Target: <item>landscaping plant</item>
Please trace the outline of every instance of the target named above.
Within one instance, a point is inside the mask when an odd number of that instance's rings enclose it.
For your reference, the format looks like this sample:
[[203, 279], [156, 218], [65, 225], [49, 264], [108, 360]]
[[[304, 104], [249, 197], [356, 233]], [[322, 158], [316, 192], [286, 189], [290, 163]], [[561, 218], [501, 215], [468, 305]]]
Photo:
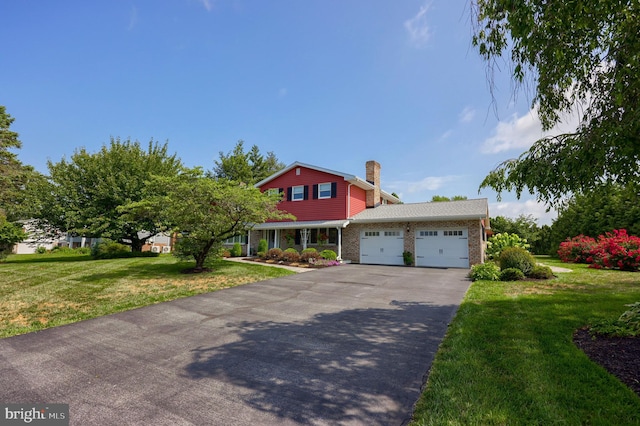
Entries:
[[524, 275], [528, 275], [533, 269], [536, 264], [535, 258], [526, 250], [524, 248], [516, 247], [509, 247], [502, 251], [499, 257], [499, 263], [502, 270], [513, 268], [520, 270]]
[[590, 237], [578, 236], [561, 243], [558, 252], [560, 259], [565, 262], [584, 263], [590, 264], [590, 267], [598, 269], [617, 269], [625, 271], [638, 271], [640, 268], [640, 237], [629, 235], [624, 229], [620, 229], [598, 236], [597, 240]]
[[522, 238], [517, 234], [503, 233], [499, 233], [489, 238], [487, 244], [486, 255], [488, 259], [497, 259], [502, 251], [507, 248], [514, 247], [519, 247], [523, 249], [528, 250], [530, 246], [527, 242], [527, 240]]
[[469, 274], [469, 278], [473, 281], [483, 280], [488, 281], [498, 281], [500, 278], [500, 267], [495, 263], [490, 261], [483, 264], [476, 264], [472, 266]]
[[337, 254], [332, 250], [323, 250], [320, 254], [323, 259], [330, 260], [336, 260], [337, 258]]

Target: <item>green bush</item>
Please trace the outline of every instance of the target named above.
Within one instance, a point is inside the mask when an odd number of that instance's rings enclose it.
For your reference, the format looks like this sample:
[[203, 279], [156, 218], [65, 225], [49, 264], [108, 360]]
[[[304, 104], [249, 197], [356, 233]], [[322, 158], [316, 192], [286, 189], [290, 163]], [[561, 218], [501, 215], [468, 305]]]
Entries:
[[283, 253], [283, 260], [287, 261], [288, 262], [299, 262], [300, 260], [300, 255], [296, 249], [292, 248], [287, 248]]
[[536, 264], [535, 258], [526, 250], [520, 247], [510, 247], [503, 250], [499, 257], [500, 268], [504, 270], [505, 269], [515, 268], [520, 270], [523, 274], [528, 275], [533, 269]]
[[90, 254], [92, 249], [88, 247], [80, 247], [72, 250], [77, 254], [81, 254], [83, 255]]
[[541, 265], [535, 265], [531, 272], [527, 275], [528, 277], [536, 279], [550, 279], [554, 277], [554, 275], [550, 267]]
[[156, 257], [160, 254], [149, 251], [147, 252], [132, 252], [129, 246], [109, 240], [104, 240], [99, 243], [95, 244], [90, 251], [92, 259], [111, 259], [120, 258], [143, 257]]
[[53, 253], [62, 254], [75, 254], [76, 252], [72, 248], [65, 246], [56, 246], [51, 249], [52, 254]]
[[131, 252], [130, 247], [123, 244], [108, 240], [104, 240], [92, 246], [91, 253], [91, 257], [95, 259], [107, 259], [129, 257], [129, 253]]
[[483, 264], [477, 264], [472, 266], [469, 275], [472, 281], [484, 280], [485, 281], [498, 281], [500, 278], [500, 269], [498, 265], [493, 262], [487, 262]]
[[230, 255], [233, 257], [238, 257], [242, 256], [242, 249], [240, 243], [236, 242], [237, 243], [234, 243], [233, 247], [230, 251]]
[[636, 303], [624, 305], [630, 307], [630, 309], [626, 311], [616, 320], [607, 320], [601, 321], [591, 326], [590, 331], [593, 334], [599, 334], [620, 337], [636, 337], [640, 336], [640, 302], [634, 302]]
[[317, 253], [317, 250], [314, 248], [307, 248], [303, 250], [302, 250], [301, 254], [310, 253]]
[[279, 248], [273, 248], [268, 250], [266, 257], [269, 259], [278, 260], [282, 260], [283, 256], [283, 251]]
[[519, 247], [526, 250], [530, 247], [526, 239], [521, 238], [518, 234], [499, 233], [489, 238], [487, 244], [486, 255], [488, 259], [494, 260], [498, 259], [503, 250], [512, 247]]
[[321, 257], [327, 260], [336, 260], [337, 258], [337, 254], [332, 250], [323, 250], [320, 254]]
[[266, 257], [266, 252], [258, 251], [257, 254], [258, 257], [262, 259], [265, 259]]
[[36, 254], [43, 254], [47, 253], [47, 249], [46, 248], [42, 246], [38, 246], [35, 251]]
[[406, 266], [412, 266], [414, 262], [414, 258], [412, 252], [408, 251], [404, 251], [403, 254], [403, 261]]
[[519, 269], [515, 268], [506, 268], [508, 269], [503, 269], [500, 273], [500, 281], [515, 281], [524, 279], [525, 277], [524, 273]]
[[258, 247], [257, 252], [259, 253], [261, 252], [266, 254], [268, 250], [268, 243], [266, 239], [261, 239], [258, 244]]

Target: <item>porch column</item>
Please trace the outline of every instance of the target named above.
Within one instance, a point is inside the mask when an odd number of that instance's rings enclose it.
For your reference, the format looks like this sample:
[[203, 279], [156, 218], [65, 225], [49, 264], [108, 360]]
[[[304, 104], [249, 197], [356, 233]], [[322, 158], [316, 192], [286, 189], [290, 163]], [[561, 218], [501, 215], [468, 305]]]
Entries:
[[337, 228], [337, 251], [338, 249], [337, 256], [337, 260], [340, 261], [342, 260], [341, 251], [342, 247], [341, 246], [341, 232], [342, 228], [338, 227]]
[[307, 248], [308, 232], [309, 230], [305, 228], [300, 230], [301, 233], [302, 247], [303, 250]]

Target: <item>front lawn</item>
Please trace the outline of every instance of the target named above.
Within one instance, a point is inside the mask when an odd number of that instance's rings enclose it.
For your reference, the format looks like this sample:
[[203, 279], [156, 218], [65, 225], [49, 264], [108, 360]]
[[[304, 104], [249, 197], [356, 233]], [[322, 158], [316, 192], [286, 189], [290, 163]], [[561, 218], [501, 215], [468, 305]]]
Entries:
[[180, 262], [170, 254], [152, 258], [137, 258], [102, 260], [91, 260], [88, 255], [65, 255], [48, 254], [44, 255], [10, 255], [6, 262], [0, 263], [0, 338], [38, 330], [193, 295], [291, 274], [292, 272], [285, 269], [219, 260], [211, 265], [213, 272], [198, 274], [181, 274], [181, 270], [190, 267], [189, 263]]
[[413, 425], [445, 425], [616, 424], [640, 424], [640, 398], [616, 378], [594, 363], [573, 344], [572, 337], [575, 330], [598, 320], [617, 317], [628, 308], [623, 306], [640, 300], [640, 273], [588, 269], [586, 265], [565, 264], [545, 258], [544, 264], [572, 268], [572, 273], [559, 273], [557, 279], [546, 281], [495, 282], [477, 281], [472, 284], [435, 358], [425, 390], [415, 409]]

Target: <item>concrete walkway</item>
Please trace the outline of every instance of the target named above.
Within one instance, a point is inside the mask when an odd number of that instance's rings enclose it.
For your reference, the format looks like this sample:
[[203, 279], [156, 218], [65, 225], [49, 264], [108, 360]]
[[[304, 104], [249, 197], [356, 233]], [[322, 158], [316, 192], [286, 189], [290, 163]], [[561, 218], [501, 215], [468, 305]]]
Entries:
[[0, 339], [0, 401], [28, 403], [69, 403], [71, 425], [401, 425], [409, 420], [437, 348], [468, 287], [467, 270], [345, 265], [284, 277], [187, 298], [6, 339]]

